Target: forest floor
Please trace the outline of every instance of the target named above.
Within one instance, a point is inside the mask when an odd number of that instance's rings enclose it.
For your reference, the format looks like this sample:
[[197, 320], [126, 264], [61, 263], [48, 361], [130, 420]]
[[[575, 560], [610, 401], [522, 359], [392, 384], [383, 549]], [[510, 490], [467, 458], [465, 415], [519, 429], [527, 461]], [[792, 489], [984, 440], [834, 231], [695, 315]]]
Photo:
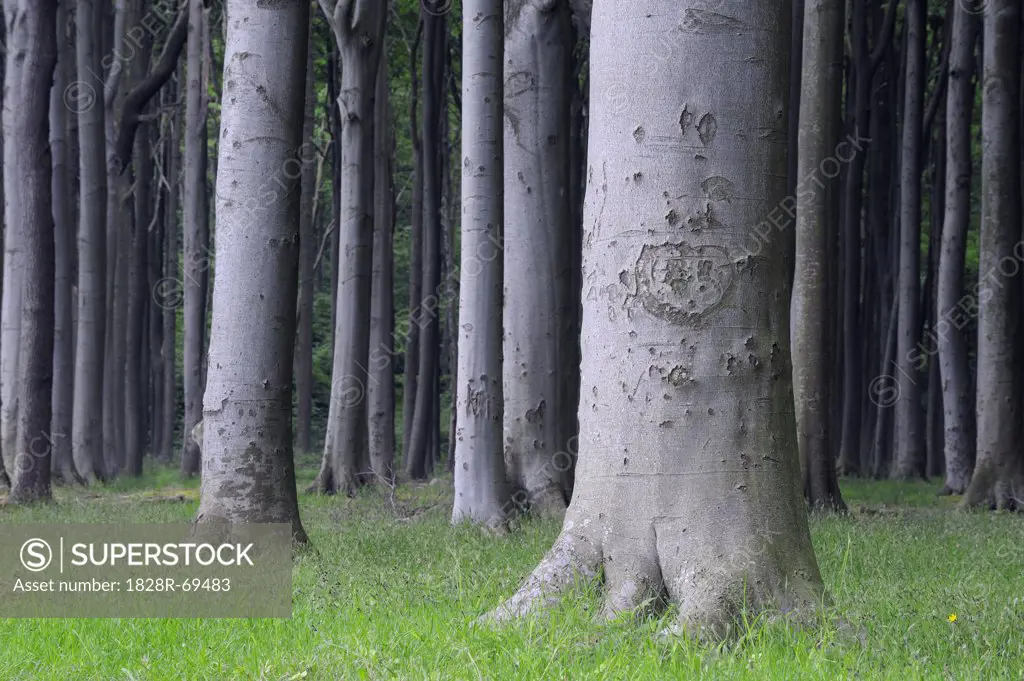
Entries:
[[[852, 511], [848, 517], [814, 517], [813, 540], [834, 609], [818, 630], [800, 632], [754, 620], [732, 641], [713, 647], [658, 637], [670, 618], [605, 623], [594, 618], [601, 602], [595, 589], [582, 589], [545, 618], [497, 630], [473, 625], [474, 620], [511, 594], [551, 543], [559, 528], [552, 523], [526, 522], [506, 537], [491, 537], [467, 527], [449, 527], [451, 483], [444, 477], [431, 484], [401, 486], [393, 497], [372, 489], [354, 499], [301, 495], [302, 518], [314, 548], [295, 557], [293, 618], [285, 620], [96, 619], [0, 620], [0, 680], [112, 680], [200, 679], [335, 680], [389, 679], [586, 681], [608, 679], [892, 679], [1023, 680], [1024, 676], [1024, 518], [1005, 514], [957, 512], [954, 500], [935, 497], [936, 485], [844, 481], [843, 490]], [[197, 484], [181, 484], [173, 470], [157, 470], [138, 480], [122, 480], [102, 490], [57, 490], [57, 505], [32, 509], [0, 508], [0, 523], [55, 522], [179, 522], [191, 520], [197, 501]], [[300, 490], [313, 478], [317, 461], [309, 460], [300, 470]]]

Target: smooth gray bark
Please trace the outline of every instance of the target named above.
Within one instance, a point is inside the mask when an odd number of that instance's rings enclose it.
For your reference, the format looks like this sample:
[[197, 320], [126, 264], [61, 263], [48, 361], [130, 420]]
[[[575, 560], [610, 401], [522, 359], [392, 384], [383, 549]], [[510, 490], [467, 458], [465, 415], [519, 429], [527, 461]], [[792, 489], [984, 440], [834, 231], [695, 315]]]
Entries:
[[[829, 369], [831, 361], [827, 320], [832, 309], [828, 294], [831, 275], [828, 233], [833, 224], [830, 211], [839, 181], [833, 179], [824, 189], [796, 192], [796, 260], [792, 303], [793, 323], [793, 378], [798, 444], [802, 466], [805, 496], [812, 507], [833, 510], [846, 509], [837, 482], [831, 444], [831, 397]], [[826, 159], [833, 157], [842, 132], [840, 93], [836, 90], [831, 66], [843, 58], [843, 4], [838, 0], [809, 0], [805, 3], [802, 85], [800, 97], [797, 177], [814, 177]]]
[[184, 310], [183, 317], [184, 327], [183, 346], [184, 412], [183, 444], [180, 473], [186, 477], [200, 473], [200, 455], [199, 444], [190, 437], [192, 430], [203, 417], [203, 351], [205, 346], [209, 257], [208, 197], [206, 187], [207, 163], [207, 127], [206, 80], [204, 76], [204, 46], [207, 40], [203, 0], [189, 0], [189, 32], [187, 42], [187, 74], [184, 153], [183, 208], [184, 232]]
[[1021, 446], [1021, 390], [1019, 366], [1022, 357], [1020, 341], [1021, 297], [1019, 269], [1022, 258], [1021, 224], [1020, 93], [1021, 86], [1020, 43], [1021, 6], [1016, 0], [992, 0], [983, 15], [982, 194], [981, 241], [979, 251], [977, 383], [977, 464], [963, 500], [964, 506], [990, 506], [994, 508], [1024, 508], [1024, 450]]
[[567, 287], [563, 274], [570, 268], [564, 233], [569, 229], [569, 99], [568, 78], [570, 19], [567, 3], [557, 0], [514, 0], [506, 4], [504, 76], [504, 213], [507, 223], [504, 233], [504, 360], [503, 369], [505, 458], [510, 481], [525, 491], [530, 508], [540, 516], [562, 518], [566, 505], [561, 471], [552, 464], [557, 454], [566, 449], [572, 428], [565, 421], [562, 403], [565, 391], [560, 343], [567, 342], [562, 326]]
[[371, 304], [369, 326], [369, 346], [367, 394], [368, 432], [367, 438], [369, 459], [374, 481], [390, 485], [394, 482], [395, 436], [395, 399], [393, 365], [394, 290], [393, 285], [393, 269], [394, 195], [392, 178], [393, 126], [388, 94], [389, 89], [387, 59], [382, 55], [376, 84], [374, 137], [374, 226], [371, 283]]
[[106, 321], [107, 317], [106, 183], [105, 152], [105, 112], [94, 73], [101, 73], [99, 47], [97, 43], [97, 0], [78, 0], [75, 11], [77, 27], [76, 37], [78, 88], [65, 91], [64, 100], [78, 117], [80, 200], [78, 231], [78, 278], [72, 435], [73, 458], [78, 472], [89, 482], [106, 479], [103, 432]]
[[[624, 111], [595, 96], [589, 140], [584, 256], [583, 379], [580, 408], [580, 451], [574, 495], [558, 540], [517, 594], [491, 615], [499, 620], [528, 613], [569, 585], [603, 572], [609, 615], [667, 599], [679, 604], [679, 623], [686, 634], [722, 634], [734, 626], [741, 609], [747, 614], [784, 612], [803, 621], [812, 620], [824, 598], [800, 487], [790, 365], [787, 239], [771, 239], [755, 257], [742, 250], [750, 232], [785, 198], [790, 5], [772, 0], [732, 3], [715, 13], [681, 6], [671, 0], [651, 0], [638, 4], [599, 0], [594, 4], [591, 74], [595, 94], [618, 88]], [[716, 218], [716, 229], [693, 229], [709, 209]], [[666, 59], [654, 57], [659, 39], [676, 47]]]
[[[314, 265], [317, 247], [314, 220], [314, 199], [317, 189], [317, 167], [314, 158], [303, 158], [301, 172], [301, 194], [299, 233], [299, 283], [295, 361], [297, 449], [301, 452], [309, 452], [311, 447], [313, 368]], [[308, 149], [313, 139], [317, 98], [315, 74], [315, 46], [312, 38], [308, 44], [305, 86], [305, 105], [303, 129], [303, 143]]]
[[502, 383], [502, 302], [503, 148], [502, 106], [503, 62], [503, 12], [501, 0], [463, 0], [462, 164], [461, 280], [459, 308], [458, 381], [456, 388], [457, 427], [453, 434], [455, 449], [453, 523], [468, 521], [494, 527], [505, 523], [505, 505], [509, 498], [503, 458]]
[[956, 308], [964, 295], [964, 270], [971, 215], [970, 205], [972, 176], [971, 135], [975, 89], [972, 79], [975, 61], [974, 48], [978, 31], [979, 17], [961, 3], [955, 3], [947, 103], [947, 159], [945, 179], [945, 213], [939, 260], [936, 329], [944, 415], [944, 450], [946, 469], [944, 493], [963, 494], [969, 483], [974, 457], [973, 420], [966, 320]]
[[359, 459], [366, 428], [366, 363], [369, 351], [369, 332], [373, 230], [373, 98], [387, 12], [386, 3], [346, 0], [319, 0], [335, 35], [343, 65], [342, 82], [337, 103], [340, 109], [342, 167], [340, 211], [338, 227], [341, 240], [331, 395], [324, 455], [325, 459], [318, 486], [323, 491], [353, 491], [359, 483]]
[[[163, 276], [161, 286], [169, 285], [174, 293], [173, 301], [160, 296], [160, 289], [155, 289], [153, 293], [159, 297], [155, 300], [162, 313], [162, 354], [164, 375], [162, 383], [163, 390], [161, 440], [157, 451], [160, 461], [169, 462], [173, 455], [175, 427], [177, 423], [178, 400], [176, 362], [178, 293], [181, 289], [181, 271], [179, 263], [179, 227], [177, 213], [180, 200], [181, 139], [181, 116], [177, 109], [169, 114], [166, 131], [168, 152], [165, 172], [167, 183], [165, 205]], [[176, 97], [179, 90], [175, 87], [170, 90]]]
[[[217, 186], [216, 224], [234, 238], [217, 239], [209, 370], [203, 410], [203, 471], [197, 522], [267, 522], [291, 524], [295, 541], [307, 541], [299, 516], [294, 468], [291, 413], [298, 263], [299, 180], [294, 174], [280, 172], [301, 150], [310, 5], [306, 0], [287, 0], [265, 7], [243, 0], [227, 0], [228, 13]], [[260, 210], [249, 209], [271, 181], [282, 186], [279, 200], [259, 204]]]
[[900, 175], [900, 250], [898, 295], [899, 299], [896, 364], [900, 398], [895, 404], [894, 425], [895, 440], [891, 478], [908, 479], [924, 476], [922, 390], [923, 378], [912, 359], [920, 339], [920, 310], [921, 304], [920, 259], [922, 159], [924, 94], [926, 77], [925, 48], [926, 33], [924, 0], [908, 0], [907, 4], [904, 103]]
[[15, 48], [7, 57], [16, 65], [17, 80], [8, 81], [5, 95], [4, 148], [11, 150], [14, 163], [5, 167], [6, 197], [18, 196], [15, 215], [5, 214], [8, 227], [12, 216], [20, 226], [18, 263], [22, 271], [17, 373], [16, 449], [9, 502], [28, 503], [50, 499], [51, 493], [51, 464], [52, 368], [54, 345], [54, 225], [51, 189], [53, 168], [49, 146], [49, 108], [52, 79], [57, 59], [56, 29], [57, 21], [57, 0], [4, 0], [5, 18], [10, 31], [8, 44]]
[[70, 485], [80, 479], [73, 463], [71, 439], [74, 389], [74, 330], [72, 309], [74, 302], [72, 285], [74, 266], [75, 230], [70, 208], [67, 130], [68, 108], [64, 101], [64, 92], [74, 78], [75, 55], [66, 37], [69, 27], [67, 3], [59, 3], [57, 8], [56, 33], [58, 60], [49, 99], [50, 137], [49, 141], [52, 157], [52, 211], [54, 223], [54, 251], [55, 273], [53, 382], [51, 438], [52, 442], [52, 470], [57, 482]]

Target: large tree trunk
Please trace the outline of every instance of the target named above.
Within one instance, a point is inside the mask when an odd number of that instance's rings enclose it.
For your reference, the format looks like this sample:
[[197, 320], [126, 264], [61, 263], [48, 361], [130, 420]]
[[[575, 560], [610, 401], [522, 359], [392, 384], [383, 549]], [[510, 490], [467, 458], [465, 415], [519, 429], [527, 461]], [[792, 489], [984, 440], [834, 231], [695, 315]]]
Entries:
[[896, 479], [909, 479], [923, 476], [924, 470], [921, 388], [922, 377], [913, 359], [920, 339], [920, 267], [922, 135], [925, 80], [927, 76], [925, 60], [925, 0], [908, 0], [907, 5], [904, 104], [900, 173], [900, 210], [899, 311], [895, 365], [900, 396], [895, 406], [895, 446], [891, 476]]
[[[624, 110], [616, 111], [596, 98], [592, 113], [584, 245], [583, 379], [580, 409], [580, 450], [575, 492], [559, 539], [519, 592], [493, 614], [499, 619], [522, 614], [543, 603], [550, 594], [603, 568], [608, 614], [631, 610], [653, 599], [669, 598], [679, 605], [679, 621], [687, 633], [724, 633], [740, 612], [779, 611], [811, 617], [824, 597], [801, 496], [791, 384], [786, 237], [768, 239], [757, 256], [743, 254], [752, 226], [760, 224], [785, 198], [790, 3], [764, 0], [730, 4], [726, 14], [683, 8], [671, 0], [649, 0], [635, 5], [599, 0], [594, 5], [591, 73], [595, 93], [618, 88]], [[667, 58], [655, 56], [657, 34], [668, 24], [674, 50]], [[693, 231], [686, 220], [704, 215], [711, 205], [717, 228]], [[647, 68], [638, 79], [637, 67], [660, 61], [663, 68]]]
[[[294, 468], [291, 413], [298, 263], [299, 182], [295, 174], [282, 171], [301, 149], [309, 14], [309, 3], [298, 0], [262, 7], [245, 0], [227, 0], [228, 26], [225, 48], [224, 89], [217, 182], [216, 225], [235, 238], [218, 238], [208, 381], [203, 414], [203, 472], [197, 520], [211, 522], [290, 523], [296, 541], [307, 541], [299, 516]], [[248, 200], [273, 182], [282, 188], [279, 198], [251, 211]]]
[[979, 309], [977, 404], [977, 464], [962, 503], [966, 506], [991, 506], [995, 508], [1024, 508], [1024, 450], [1020, 447], [1022, 431], [1020, 371], [1015, 370], [1021, 361], [1020, 340], [1021, 297], [1019, 271], [1024, 255], [1021, 251], [1020, 102], [1021, 72], [1020, 58], [1021, 8], [1017, 0], [991, 0], [984, 14], [984, 35], [982, 133], [982, 215], [979, 269], [980, 281], [976, 290]]
[[961, 3], [955, 3], [950, 60], [949, 87], [947, 95], [947, 160], [945, 180], [946, 202], [939, 266], [936, 325], [944, 414], [944, 449], [946, 466], [945, 493], [962, 495], [969, 483], [974, 456], [973, 417], [967, 331], [970, 315], [957, 308], [964, 293], [964, 269], [969, 226], [972, 172], [971, 131], [975, 90], [972, 80], [975, 60], [974, 53], [979, 16]]
[[77, 25], [76, 39], [78, 84], [65, 92], [64, 98], [70, 109], [78, 115], [79, 146], [80, 204], [78, 230], [78, 290], [72, 434], [73, 457], [78, 471], [88, 482], [107, 478], [103, 440], [105, 342], [107, 309], [106, 273], [107, 269], [106, 230], [105, 111], [101, 97], [92, 86], [100, 69], [96, 0], [78, 0], [75, 12]]
[[391, 165], [393, 146], [392, 120], [388, 97], [389, 90], [387, 60], [382, 56], [376, 83], [374, 136], [374, 226], [371, 281], [371, 301], [367, 396], [368, 404], [368, 451], [371, 468], [375, 481], [391, 485], [394, 480], [395, 436], [395, 410], [393, 357], [395, 353], [393, 346], [394, 308], [393, 263], [394, 200]]
[[187, 77], [185, 126], [184, 195], [183, 215], [184, 225], [184, 335], [183, 339], [184, 415], [183, 446], [179, 472], [186, 477], [198, 474], [200, 467], [200, 445], [190, 435], [203, 416], [203, 352], [205, 344], [207, 292], [209, 260], [208, 196], [206, 188], [207, 150], [206, 82], [203, 76], [203, 54], [206, 39], [203, 0], [189, 0], [189, 32], [187, 46]]
[[7, 197], [18, 196], [16, 216], [6, 215], [8, 223], [13, 216], [21, 228], [18, 259], [22, 273], [16, 404], [17, 424], [16, 454], [9, 500], [16, 504], [50, 499], [51, 457], [52, 375], [54, 343], [54, 224], [51, 188], [53, 170], [50, 151], [48, 107], [52, 80], [57, 58], [56, 30], [57, 22], [57, 0], [4, 0], [6, 24], [12, 29], [8, 44], [14, 48], [8, 59], [16, 64], [18, 80], [7, 81], [8, 96], [5, 102], [4, 149], [11, 149], [14, 164], [6, 167]]
[[[295, 351], [295, 380], [297, 396], [296, 422], [297, 432], [296, 446], [302, 454], [311, 450], [313, 364], [314, 266], [317, 248], [313, 218], [317, 179], [317, 168], [315, 159], [299, 158], [303, 162], [301, 170], [301, 194], [299, 236], [299, 283], [296, 344]], [[303, 129], [303, 145], [308, 148], [313, 139], [317, 98], [315, 75], [315, 55], [314, 42], [311, 38], [308, 47], [305, 86], [305, 105]]]
[[[798, 443], [802, 466], [805, 496], [812, 507], [833, 510], [845, 510], [837, 480], [831, 445], [829, 406], [831, 402], [829, 369], [831, 362], [827, 319], [830, 312], [829, 283], [832, 279], [829, 264], [828, 233], [833, 222], [830, 209], [838, 190], [838, 181], [833, 180], [822, 191], [813, 187], [796, 193], [796, 260], [793, 297], [793, 377]], [[804, 19], [803, 64], [803, 85], [800, 97], [798, 178], [815, 178], [836, 151], [842, 128], [840, 94], [831, 68], [843, 58], [843, 5], [837, 0], [808, 0]]]
[[443, 149], [441, 134], [441, 119], [445, 97], [443, 86], [445, 33], [447, 24], [444, 16], [431, 13], [424, 8], [424, 100], [422, 154], [423, 199], [421, 300], [410, 301], [416, 308], [412, 322], [419, 328], [418, 349], [418, 371], [414, 411], [409, 438], [405, 472], [413, 479], [428, 478], [433, 462], [432, 453], [438, 438], [438, 394], [440, 335], [439, 313], [441, 274], [441, 205], [442, 185], [440, 155]]
[[370, 292], [373, 232], [372, 212], [373, 194], [373, 95], [382, 45], [386, 10], [382, 3], [351, 3], [320, 0], [332, 26], [344, 66], [338, 104], [340, 109], [342, 161], [341, 198], [338, 228], [341, 240], [331, 396], [328, 420], [328, 436], [325, 443], [325, 469], [319, 478], [322, 491], [353, 491], [358, 483], [360, 455], [366, 427], [365, 382], [367, 378], [365, 366], [369, 351]]
[[509, 479], [526, 493], [528, 505], [540, 516], [561, 518], [566, 508], [561, 471], [552, 464], [556, 454], [566, 448], [570, 429], [562, 410], [563, 387], [560, 348], [567, 283], [562, 273], [569, 270], [566, 233], [569, 228], [569, 93], [567, 77], [571, 46], [567, 4], [555, 1], [515, 0], [509, 4], [505, 43], [504, 136], [505, 140], [504, 213], [509, 222], [504, 234], [504, 363], [503, 368], [505, 457]]
[[461, 274], [468, 279], [460, 286], [458, 361], [456, 394], [457, 430], [450, 435], [455, 441], [455, 498], [452, 516], [453, 524], [464, 520], [496, 527], [504, 523], [508, 495], [503, 458], [502, 391], [502, 264], [501, 231], [503, 222], [502, 95], [503, 69], [503, 12], [501, 0], [464, 0], [462, 128], [462, 171]]
[[72, 280], [74, 271], [75, 231], [71, 211], [71, 196], [69, 184], [67, 129], [68, 108], [64, 101], [64, 94], [69, 84], [74, 81], [74, 52], [68, 40], [69, 18], [66, 3], [59, 3], [57, 10], [57, 34], [58, 64], [55, 70], [49, 101], [50, 147], [52, 155], [52, 211], [54, 222], [54, 254], [55, 268], [52, 427], [52, 468], [54, 476], [59, 483], [70, 484], [80, 480], [74, 466], [71, 437], [74, 389], [74, 330], [72, 309], [74, 302]]

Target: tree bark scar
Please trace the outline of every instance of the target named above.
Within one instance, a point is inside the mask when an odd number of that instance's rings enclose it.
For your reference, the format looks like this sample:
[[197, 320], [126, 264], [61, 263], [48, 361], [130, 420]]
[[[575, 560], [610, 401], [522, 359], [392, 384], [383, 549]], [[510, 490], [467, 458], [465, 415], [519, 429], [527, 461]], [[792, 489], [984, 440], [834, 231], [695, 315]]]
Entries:
[[637, 297], [646, 311], [656, 317], [677, 325], [690, 325], [706, 316], [720, 306], [733, 283], [735, 268], [725, 248], [710, 245], [694, 246], [684, 243], [665, 243], [660, 245], [644, 245], [634, 268], [637, 285]]
[[697, 34], [714, 34], [729, 33], [746, 27], [743, 22], [733, 17], [707, 10], [690, 8], [685, 10], [680, 26], [681, 31]]

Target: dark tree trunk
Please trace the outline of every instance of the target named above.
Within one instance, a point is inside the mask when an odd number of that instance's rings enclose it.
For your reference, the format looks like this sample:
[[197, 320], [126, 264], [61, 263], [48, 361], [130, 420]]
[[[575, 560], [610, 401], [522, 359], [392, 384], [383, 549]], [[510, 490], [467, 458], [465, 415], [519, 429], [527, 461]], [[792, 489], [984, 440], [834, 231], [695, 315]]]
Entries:
[[410, 54], [410, 137], [412, 146], [414, 171], [412, 185], [410, 232], [409, 295], [409, 315], [405, 337], [405, 350], [403, 374], [403, 455], [407, 476], [412, 465], [410, 457], [410, 442], [418, 385], [420, 328], [417, 309], [422, 301], [423, 247], [423, 188], [425, 167], [424, 162], [421, 135], [418, 122], [419, 83], [417, 66], [419, 49], [425, 23], [421, 15], [413, 45]]
[[[313, 205], [317, 177], [315, 157], [304, 152], [301, 157], [301, 194], [299, 236], [299, 286], [297, 320], [298, 325], [295, 349], [295, 379], [297, 398], [297, 410], [296, 421], [297, 437], [296, 446], [300, 454], [311, 451], [313, 368], [313, 357], [314, 265], [317, 247], [313, 218]], [[312, 148], [314, 130], [316, 102], [315, 61], [314, 41], [310, 40], [307, 52], [305, 105], [303, 129], [303, 150]]]
[[13, 147], [17, 161], [6, 169], [6, 196], [17, 195], [17, 218], [21, 224], [19, 260], [22, 270], [19, 352], [17, 378], [17, 455], [9, 501], [13, 503], [28, 503], [51, 498], [51, 461], [52, 369], [54, 346], [54, 224], [51, 188], [53, 170], [50, 151], [48, 111], [52, 78], [57, 59], [57, 0], [22, 0], [16, 3], [7, 0], [5, 10], [7, 25], [13, 29], [8, 41], [12, 60], [20, 62], [18, 88], [8, 84], [6, 107], [11, 110], [10, 118], [5, 117], [5, 147]]

